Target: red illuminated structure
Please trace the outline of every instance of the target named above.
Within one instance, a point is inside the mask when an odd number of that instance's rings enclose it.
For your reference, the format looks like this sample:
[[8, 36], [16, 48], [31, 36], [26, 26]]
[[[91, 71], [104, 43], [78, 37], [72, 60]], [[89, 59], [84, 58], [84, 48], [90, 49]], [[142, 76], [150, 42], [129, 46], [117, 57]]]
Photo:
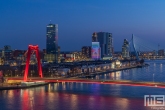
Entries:
[[32, 52], [35, 52], [36, 54], [37, 59], [38, 63], [38, 71], [41, 78], [43, 77], [42, 73], [42, 69], [40, 59], [39, 49], [38, 45], [34, 46], [35, 45], [30, 45], [28, 46], [27, 57], [26, 64], [24, 76], [24, 81], [27, 81], [28, 72], [29, 68], [30, 57]]

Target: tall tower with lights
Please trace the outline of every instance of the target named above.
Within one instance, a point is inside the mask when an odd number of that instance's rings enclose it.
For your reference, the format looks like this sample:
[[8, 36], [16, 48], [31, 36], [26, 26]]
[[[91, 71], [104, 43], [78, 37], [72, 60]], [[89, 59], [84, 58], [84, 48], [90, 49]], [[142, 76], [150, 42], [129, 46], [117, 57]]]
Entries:
[[52, 23], [48, 24], [46, 30], [47, 30], [46, 37], [46, 53], [48, 54], [52, 54], [54, 58], [53, 58], [55, 63], [56, 62], [58, 61], [58, 24], [50, 24]]

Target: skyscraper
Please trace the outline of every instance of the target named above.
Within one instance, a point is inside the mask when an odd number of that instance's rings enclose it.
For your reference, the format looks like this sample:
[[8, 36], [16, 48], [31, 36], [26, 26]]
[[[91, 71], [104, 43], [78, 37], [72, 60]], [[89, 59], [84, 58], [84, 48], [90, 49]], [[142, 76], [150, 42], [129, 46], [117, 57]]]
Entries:
[[47, 27], [46, 42], [46, 52], [47, 54], [51, 54], [51, 56], [55, 57], [53, 59], [56, 63], [58, 60], [58, 24], [48, 24]]
[[122, 48], [122, 57], [124, 58], [128, 58], [129, 56], [129, 43], [126, 38], [125, 40], [124, 38], [124, 42]]
[[112, 57], [113, 51], [113, 42], [112, 33], [104, 32], [97, 32], [96, 34], [96, 32], [92, 34], [92, 42], [99, 42], [101, 50], [101, 58], [109, 56]]

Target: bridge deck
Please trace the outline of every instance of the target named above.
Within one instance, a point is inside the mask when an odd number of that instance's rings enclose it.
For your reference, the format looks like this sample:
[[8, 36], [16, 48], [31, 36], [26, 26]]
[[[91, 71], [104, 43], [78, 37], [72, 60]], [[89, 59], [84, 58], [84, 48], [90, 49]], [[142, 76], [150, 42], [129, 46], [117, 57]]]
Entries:
[[[92, 79], [76, 78], [55, 78], [57, 79], [51, 78], [41, 78], [43, 79], [37, 78], [33, 78], [30, 80], [28, 81], [44, 81], [50, 83], [62, 83], [69, 82], [82, 83], [86, 83], [101, 84], [115, 84], [119, 85], [134, 86], [141, 86], [150, 87], [165, 88], [165, 82], [144, 82], [146, 81], [142, 82], [138, 81], [122, 80], [98, 80]], [[19, 81], [22, 79], [14, 78], [10, 78], [12, 79], [8, 79], [11, 80]], [[1, 89], [1, 85], [0, 87]]]

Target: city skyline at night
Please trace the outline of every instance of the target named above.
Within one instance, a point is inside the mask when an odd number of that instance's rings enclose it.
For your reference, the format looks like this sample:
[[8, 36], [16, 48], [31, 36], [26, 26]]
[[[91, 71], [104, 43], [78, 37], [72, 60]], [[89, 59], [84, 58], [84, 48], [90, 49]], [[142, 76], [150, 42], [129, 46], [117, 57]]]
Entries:
[[165, 16], [164, 12], [165, 8], [165, 0], [0, 0], [0, 49], [0, 110], [138, 110], [161, 109], [165, 109], [165, 42]]

